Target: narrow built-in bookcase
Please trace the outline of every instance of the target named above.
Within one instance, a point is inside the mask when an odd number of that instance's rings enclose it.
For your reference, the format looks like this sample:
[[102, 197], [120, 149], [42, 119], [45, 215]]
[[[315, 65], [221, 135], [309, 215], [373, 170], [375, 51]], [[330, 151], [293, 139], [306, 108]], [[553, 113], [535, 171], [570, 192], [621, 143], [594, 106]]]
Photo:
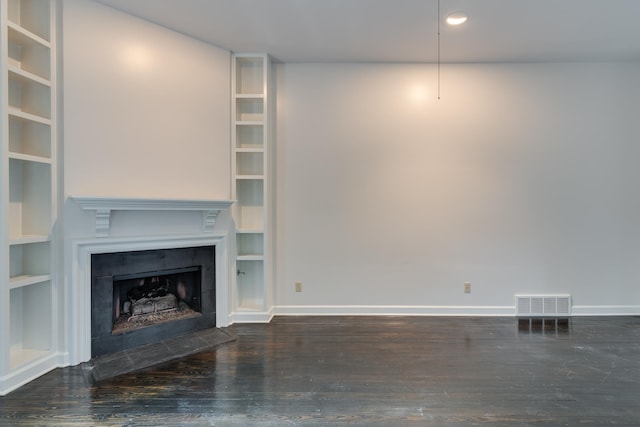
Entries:
[[1, 85], [0, 126], [2, 144], [0, 152], [1, 195], [0, 206], [0, 326], [0, 396], [32, 379], [56, 367], [55, 296], [55, 283], [52, 260], [56, 209], [56, 133], [55, 2], [51, 0], [0, 0], [1, 47], [0, 52]]
[[266, 54], [233, 54], [232, 64], [232, 197], [236, 202], [233, 209], [235, 228], [235, 251], [234, 322], [252, 322], [269, 321], [271, 317], [272, 267], [272, 254], [273, 234], [272, 167], [271, 108], [270, 59]]

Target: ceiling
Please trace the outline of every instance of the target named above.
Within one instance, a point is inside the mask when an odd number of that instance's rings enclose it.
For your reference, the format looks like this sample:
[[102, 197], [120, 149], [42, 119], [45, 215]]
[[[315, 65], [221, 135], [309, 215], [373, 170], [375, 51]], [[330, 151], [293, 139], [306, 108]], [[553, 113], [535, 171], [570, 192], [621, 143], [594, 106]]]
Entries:
[[[280, 62], [438, 62], [438, 0], [95, 0], [107, 5], [214, 45], [236, 52], [267, 52]], [[469, 15], [469, 21], [461, 27], [452, 27], [442, 24], [440, 31], [440, 57], [443, 62], [619, 61], [640, 59], [640, 0], [440, 0], [440, 16], [444, 19], [450, 12], [463, 11]]]

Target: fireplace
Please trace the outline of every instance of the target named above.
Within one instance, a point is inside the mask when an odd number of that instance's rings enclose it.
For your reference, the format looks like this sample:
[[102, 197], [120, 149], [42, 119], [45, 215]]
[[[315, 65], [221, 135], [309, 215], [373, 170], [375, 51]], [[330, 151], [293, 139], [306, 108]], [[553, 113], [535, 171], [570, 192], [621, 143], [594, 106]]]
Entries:
[[[229, 242], [228, 238], [231, 228], [229, 209], [233, 202], [229, 200], [210, 200], [108, 197], [96, 196], [72, 196], [66, 205], [68, 219], [73, 217], [78, 226], [77, 232], [68, 243], [70, 276], [65, 282], [65, 336], [67, 351], [63, 356], [65, 365], [74, 365], [91, 360], [94, 348], [98, 349], [97, 337], [94, 330], [96, 311], [92, 309], [92, 298], [95, 292], [104, 292], [104, 300], [109, 302], [108, 307], [99, 311], [107, 317], [101, 320], [100, 333], [104, 343], [116, 341], [113, 351], [123, 349], [134, 341], [141, 345], [152, 342], [148, 336], [155, 329], [153, 340], [168, 333], [186, 334], [191, 323], [206, 320], [208, 326], [225, 327], [229, 325], [232, 318], [230, 314]], [[113, 333], [114, 318], [112, 277], [135, 273], [122, 271], [101, 272], [96, 278], [94, 267], [94, 261], [101, 265], [101, 255], [106, 254], [121, 257], [157, 250], [190, 248], [209, 247], [213, 254], [207, 258], [213, 258], [208, 283], [212, 283], [213, 291], [201, 289], [199, 313], [191, 318], [161, 323], [124, 333]], [[173, 268], [161, 263], [154, 266], [141, 266], [137, 273], [155, 272]], [[208, 275], [206, 267], [201, 273], [202, 281]], [[94, 289], [96, 279], [103, 285]]]
[[161, 341], [191, 332], [216, 326], [215, 279], [215, 248], [211, 246], [148, 250], [93, 254], [91, 258], [91, 358]]

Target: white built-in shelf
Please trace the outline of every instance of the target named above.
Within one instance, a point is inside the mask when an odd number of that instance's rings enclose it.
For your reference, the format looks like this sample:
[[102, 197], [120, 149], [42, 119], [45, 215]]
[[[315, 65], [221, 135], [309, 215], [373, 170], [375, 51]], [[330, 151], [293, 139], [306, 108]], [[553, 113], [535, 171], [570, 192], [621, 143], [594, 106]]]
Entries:
[[246, 126], [250, 126], [263, 125], [263, 121], [261, 120], [240, 120], [236, 122], [237, 125]]
[[264, 99], [264, 95], [260, 93], [254, 93], [256, 94], [250, 93], [240, 93], [242, 94], [237, 94], [234, 96], [238, 99], [256, 99], [260, 100]]
[[49, 158], [33, 155], [20, 153], [10, 152], [9, 154], [9, 158], [12, 159], [26, 161], [39, 163], [50, 164], [52, 163], [52, 160]]
[[235, 149], [236, 153], [263, 153], [265, 152], [264, 148], [246, 148], [243, 147]]
[[253, 255], [238, 255], [237, 258], [238, 261], [264, 261], [264, 255], [255, 254]]
[[9, 78], [14, 81], [25, 83], [36, 83], [48, 87], [52, 86], [50, 81], [30, 72], [21, 69], [14, 66], [8, 66]]
[[9, 241], [9, 245], [22, 245], [34, 243], [41, 243], [50, 241], [50, 235], [22, 235], [20, 236], [11, 237]]
[[270, 152], [269, 135], [269, 106], [267, 102], [269, 87], [269, 60], [266, 55], [234, 54], [232, 87], [233, 95], [232, 103], [233, 158], [232, 171], [233, 175], [232, 188], [232, 195], [237, 201], [234, 211], [234, 217], [236, 225], [236, 266], [235, 283], [236, 309], [239, 313], [246, 312], [251, 313], [251, 319], [261, 318], [268, 319], [267, 308], [270, 292], [268, 275], [271, 268], [268, 262], [269, 255], [266, 249], [270, 230], [268, 223], [270, 177], [268, 169]]
[[48, 281], [51, 280], [51, 275], [47, 274], [43, 275], [23, 275], [11, 277], [9, 283], [9, 288], [12, 289], [23, 287]]
[[9, 20], [7, 25], [8, 29], [8, 36], [10, 42], [15, 43], [22, 45], [29, 44], [34, 42], [44, 47], [48, 48], [52, 47], [49, 41], [32, 32], [25, 28]]
[[236, 179], [241, 180], [260, 180], [264, 179], [264, 175], [238, 175], [237, 174]]
[[58, 238], [53, 226], [59, 220], [56, 216], [58, 198], [56, 152], [56, 34], [56, 2], [52, 0], [0, 0], [0, 31], [4, 37], [0, 46], [1, 85], [4, 90], [0, 107], [0, 126], [3, 130], [0, 157], [6, 168], [0, 181], [1, 219], [6, 226], [0, 229], [0, 252], [7, 255], [0, 258], [0, 279], [4, 286], [0, 286], [0, 362], [0, 396], [58, 366], [56, 351], [58, 310], [54, 294], [58, 288], [53, 258], [60, 252], [54, 242]]
[[21, 110], [15, 107], [11, 106], [8, 109], [8, 114], [17, 118], [47, 125], [51, 125], [51, 119], [37, 115], [27, 112]]

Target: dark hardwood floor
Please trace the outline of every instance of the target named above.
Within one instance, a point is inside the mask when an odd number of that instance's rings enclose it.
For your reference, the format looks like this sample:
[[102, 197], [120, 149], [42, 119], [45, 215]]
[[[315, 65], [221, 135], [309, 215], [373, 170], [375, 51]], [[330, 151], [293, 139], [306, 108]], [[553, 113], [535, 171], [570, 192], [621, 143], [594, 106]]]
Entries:
[[88, 387], [79, 367], [58, 369], [0, 399], [0, 425], [116, 426], [322, 426], [331, 425], [378, 426], [640, 426], [640, 317], [573, 318], [568, 324], [521, 325], [513, 318], [372, 317], [277, 317], [268, 325], [236, 325], [225, 330], [239, 338], [219, 348], [147, 370], [110, 379]]

